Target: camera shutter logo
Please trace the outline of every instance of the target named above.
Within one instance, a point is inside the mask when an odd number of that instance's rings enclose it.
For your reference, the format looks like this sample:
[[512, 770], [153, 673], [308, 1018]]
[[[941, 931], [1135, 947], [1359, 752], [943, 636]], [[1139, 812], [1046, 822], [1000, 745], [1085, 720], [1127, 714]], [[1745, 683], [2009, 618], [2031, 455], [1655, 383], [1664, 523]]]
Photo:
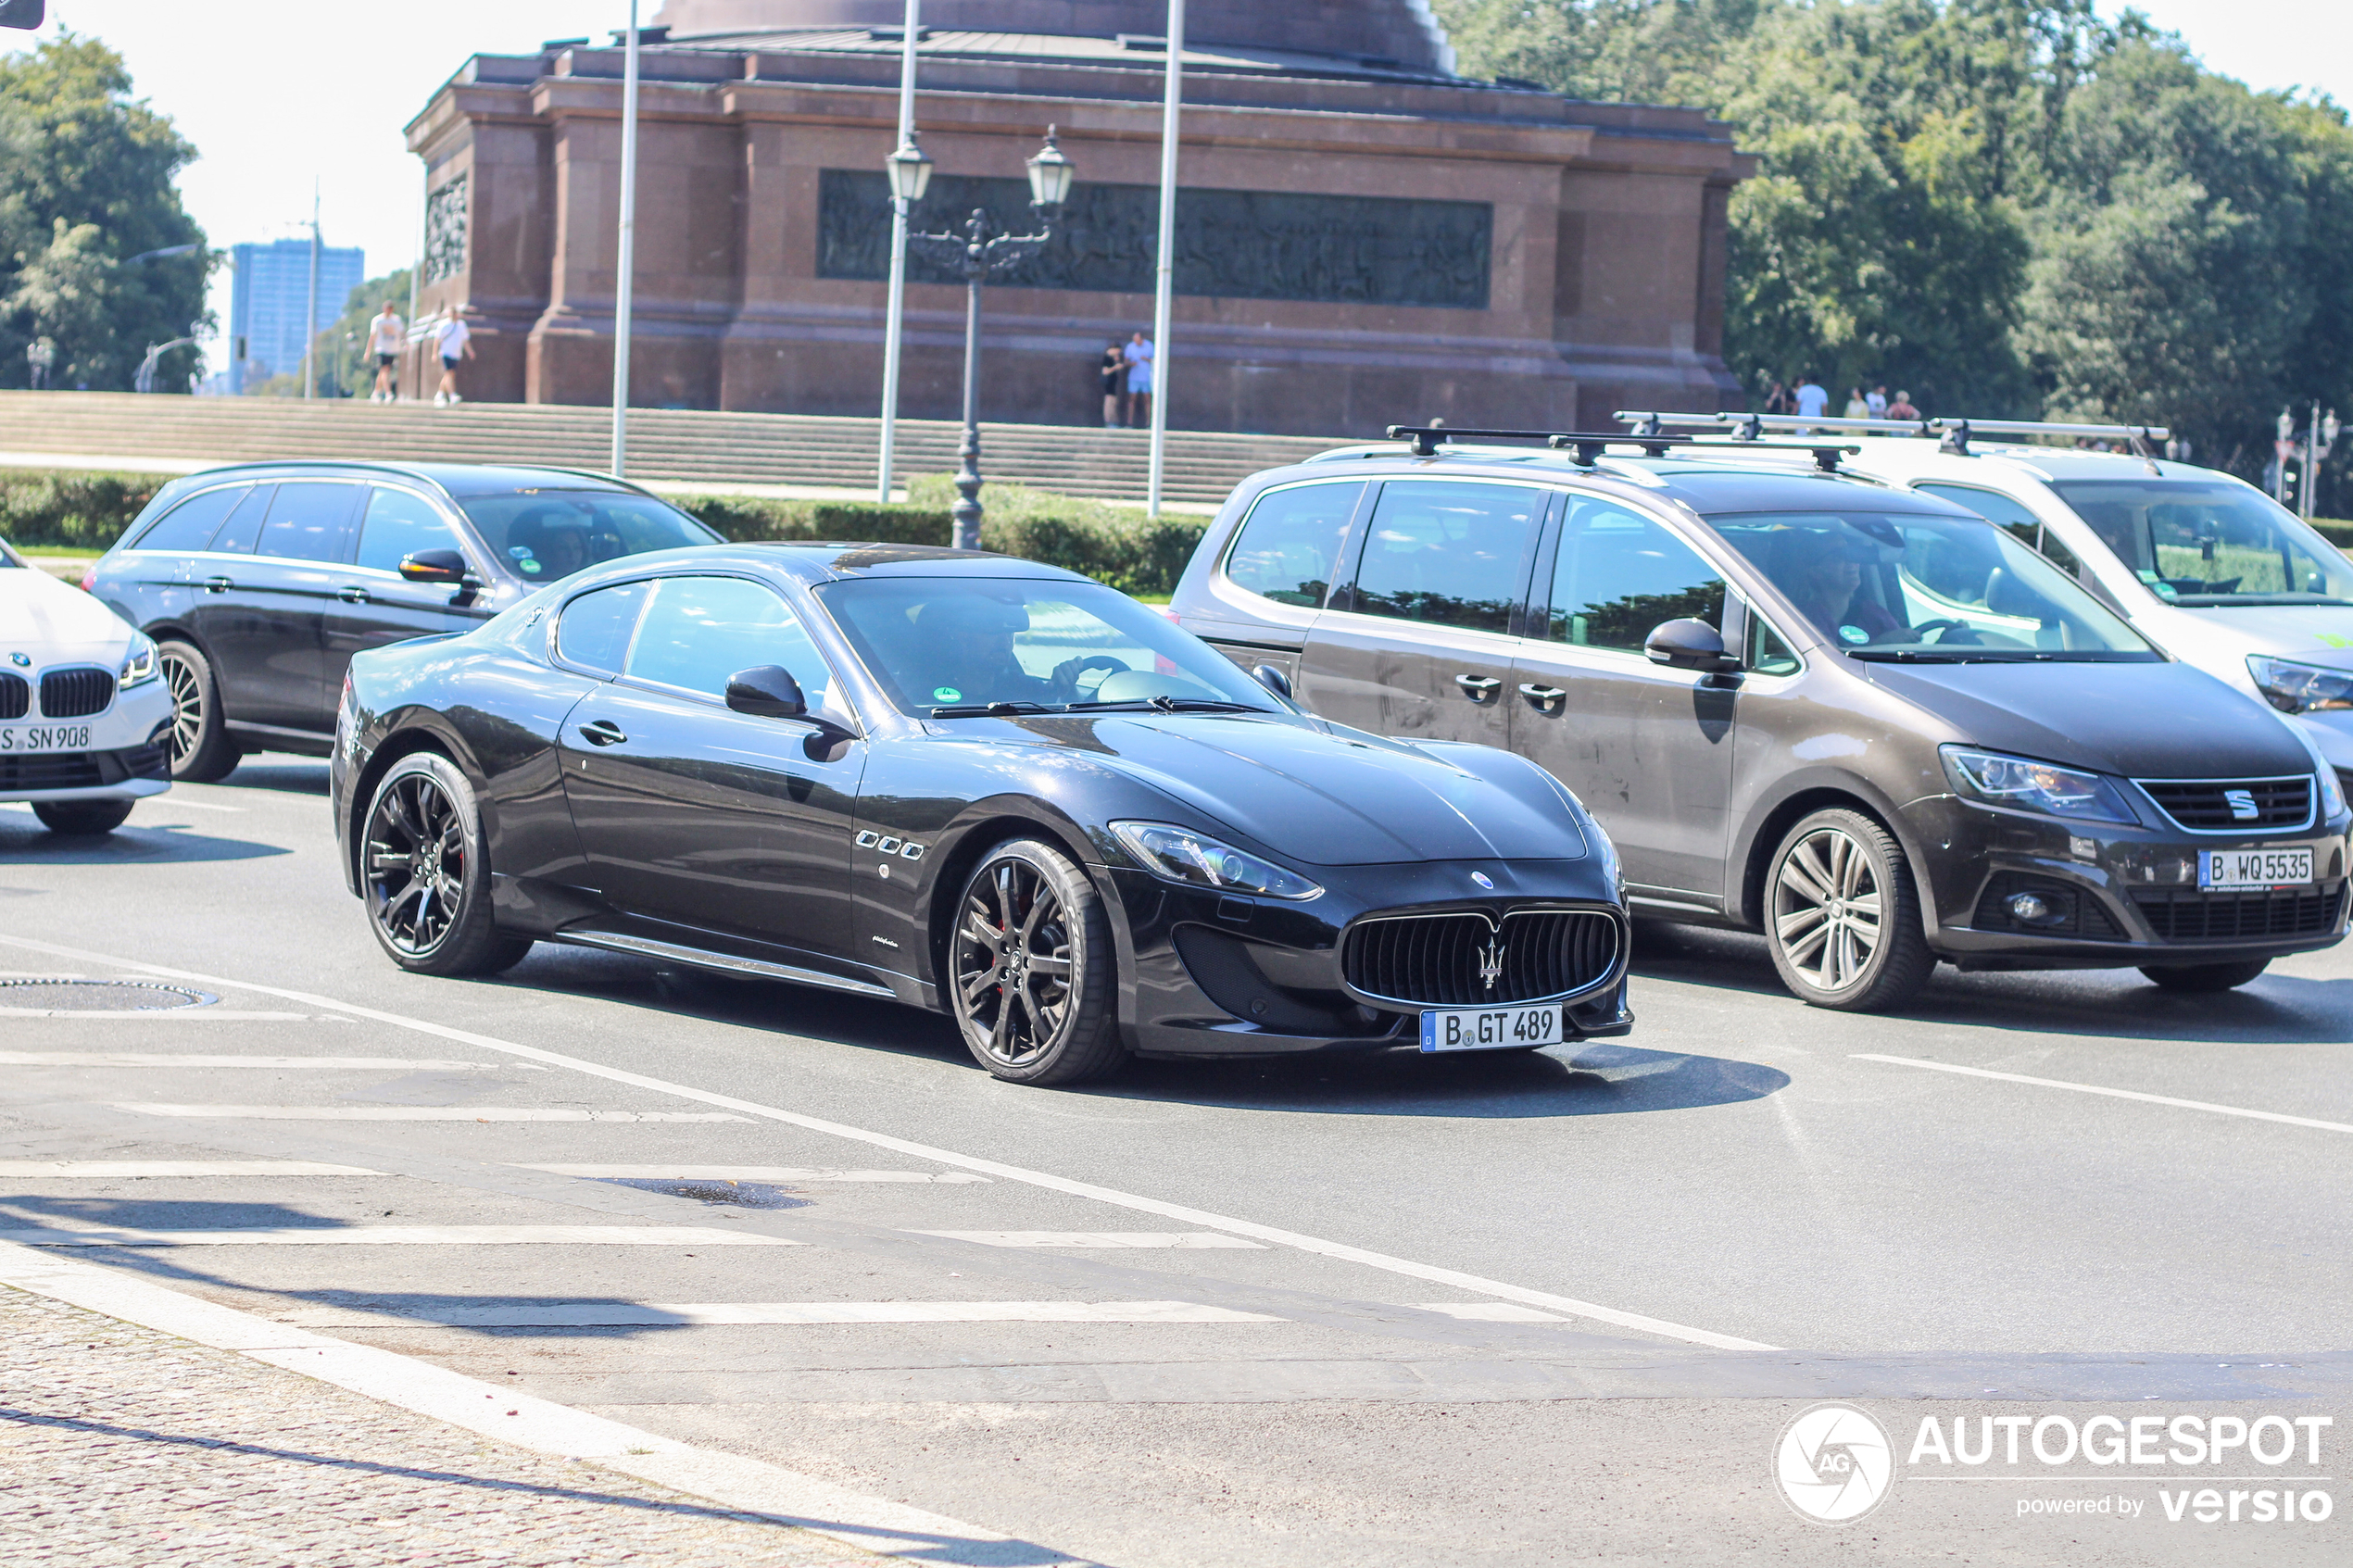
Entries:
[[1784, 1427], [1772, 1451], [1775, 1476], [1783, 1497], [1799, 1514], [1814, 1522], [1835, 1525], [1856, 1522], [1872, 1512], [1886, 1497], [1894, 1478], [1893, 1444], [1879, 1421], [1857, 1408], [1841, 1404], [1821, 1404], [1805, 1411]]

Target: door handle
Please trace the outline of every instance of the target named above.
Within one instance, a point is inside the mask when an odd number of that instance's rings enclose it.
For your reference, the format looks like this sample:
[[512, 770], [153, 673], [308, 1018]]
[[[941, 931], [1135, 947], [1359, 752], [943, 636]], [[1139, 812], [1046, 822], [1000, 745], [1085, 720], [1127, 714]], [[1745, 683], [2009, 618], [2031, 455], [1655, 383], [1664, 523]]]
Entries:
[[1499, 678], [1459, 674], [1454, 679], [1454, 683], [1473, 702], [1482, 702], [1493, 696], [1503, 684]]
[[203, 580], [202, 585], [208, 593], [218, 594], [229, 591], [234, 587], [233, 580], [225, 576], [213, 576]]
[[599, 719], [581, 725], [581, 735], [591, 744], [601, 746], [623, 743], [627, 739], [626, 734], [613, 721]]
[[354, 584], [346, 584], [336, 589], [336, 597], [344, 602], [356, 605], [364, 605], [371, 602], [371, 596], [364, 587]]
[[1564, 688], [1523, 683], [1518, 685], [1518, 692], [1541, 711], [1551, 712], [1567, 695]]

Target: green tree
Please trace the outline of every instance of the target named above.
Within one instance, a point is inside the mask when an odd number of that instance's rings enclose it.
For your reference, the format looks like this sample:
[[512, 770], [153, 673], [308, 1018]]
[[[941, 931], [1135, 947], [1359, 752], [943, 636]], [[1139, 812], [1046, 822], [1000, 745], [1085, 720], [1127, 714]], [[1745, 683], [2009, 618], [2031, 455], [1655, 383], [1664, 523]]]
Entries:
[[[132, 81], [120, 56], [96, 40], [63, 33], [24, 53], [0, 56], [0, 385], [27, 385], [26, 346], [44, 334], [58, 346], [52, 384], [128, 391], [147, 345], [182, 336], [205, 318], [203, 294], [209, 261], [205, 253], [130, 262], [139, 253], [204, 241], [203, 233], [181, 205], [172, 179], [196, 154], [165, 118], [131, 97]], [[193, 348], [182, 348], [161, 361], [166, 385], [184, 377], [195, 363]]]

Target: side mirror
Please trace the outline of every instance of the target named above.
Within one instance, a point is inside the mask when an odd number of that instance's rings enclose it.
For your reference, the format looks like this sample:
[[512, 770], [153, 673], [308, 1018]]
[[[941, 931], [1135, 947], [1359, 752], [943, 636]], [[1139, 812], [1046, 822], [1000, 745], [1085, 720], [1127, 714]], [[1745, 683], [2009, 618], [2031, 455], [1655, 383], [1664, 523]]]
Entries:
[[1252, 678], [1276, 695], [1288, 700], [1293, 696], [1291, 681], [1280, 669], [1270, 664], [1261, 663], [1249, 671]]
[[463, 555], [457, 549], [437, 548], [415, 552], [403, 558], [398, 568], [399, 575], [408, 582], [463, 585], [470, 575]]
[[806, 719], [810, 717], [804, 693], [796, 679], [783, 667], [771, 665], [742, 670], [730, 676], [724, 694], [725, 704], [731, 710], [756, 716], [779, 719]]
[[1687, 618], [1665, 621], [1649, 632], [1643, 652], [1652, 662], [1678, 669], [1718, 672], [1738, 668], [1738, 662], [1728, 654], [1719, 631], [1699, 620]]

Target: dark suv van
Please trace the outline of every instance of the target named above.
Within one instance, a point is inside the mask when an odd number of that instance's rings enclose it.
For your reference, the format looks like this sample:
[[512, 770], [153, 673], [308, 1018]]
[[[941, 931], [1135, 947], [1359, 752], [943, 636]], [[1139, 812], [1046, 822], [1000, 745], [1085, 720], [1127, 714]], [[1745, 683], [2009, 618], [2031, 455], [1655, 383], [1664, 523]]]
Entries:
[[2138, 967], [2161, 985], [2209, 991], [2246, 983], [2276, 955], [2334, 945], [2345, 934], [2348, 814], [2338, 781], [2299, 734], [2254, 700], [2158, 650], [2125, 620], [1999, 527], [1932, 495], [1718, 452], [1624, 457], [1458, 442], [1421, 457], [1393, 445], [1344, 450], [1247, 480], [1207, 531], [1173, 598], [1176, 619], [1322, 716], [1379, 734], [1485, 742], [1538, 759], [1577, 794], [1617, 844], [1631, 909], [1654, 918], [1762, 930], [1788, 988], [1814, 1005], [1857, 1010], [1899, 1004], [1943, 959], [1967, 968]]
[[169, 483], [84, 579], [82, 585], [154, 639], [175, 705], [169, 748], [173, 777], [202, 782], [224, 777], [248, 750], [328, 754], [346, 667], [354, 652], [416, 636], [466, 631], [546, 583], [623, 554], [718, 542], [715, 533], [649, 493], [599, 475], [556, 469], [336, 461], [279, 461], [212, 469]]

